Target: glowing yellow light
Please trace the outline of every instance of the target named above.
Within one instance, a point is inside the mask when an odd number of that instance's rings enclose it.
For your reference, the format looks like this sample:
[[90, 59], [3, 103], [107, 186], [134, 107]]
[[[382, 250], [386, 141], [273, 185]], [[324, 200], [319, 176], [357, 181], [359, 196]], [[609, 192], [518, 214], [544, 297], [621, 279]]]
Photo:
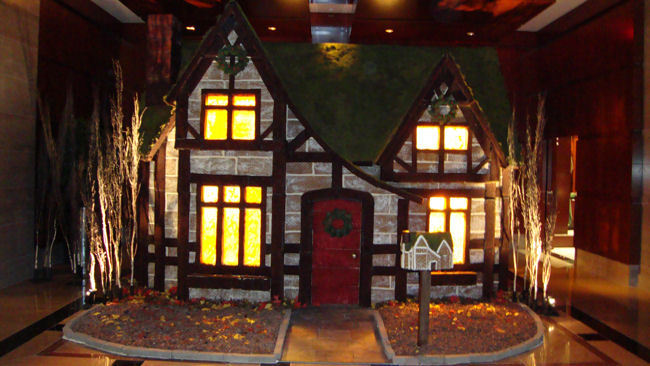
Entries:
[[433, 210], [444, 210], [446, 207], [446, 198], [444, 197], [431, 197], [429, 200], [429, 208]]
[[218, 197], [219, 187], [217, 186], [203, 186], [202, 189], [202, 194], [201, 198], [202, 202], [209, 203], [219, 202], [218, 201]]
[[204, 264], [215, 265], [216, 263], [216, 247], [217, 231], [216, 227], [217, 221], [217, 208], [213, 207], [203, 207], [201, 211], [201, 228], [200, 245], [201, 247], [200, 262]]
[[443, 212], [431, 212], [429, 215], [429, 232], [442, 232], [446, 231], [445, 228], [445, 213]]
[[269, 26], [267, 29], [271, 31], [275, 31], [277, 28], [273, 26]]
[[228, 104], [228, 95], [218, 94], [214, 94], [206, 96], [205, 101], [205, 105], [208, 106], [227, 106]]
[[255, 106], [256, 104], [256, 100], [255, 95], [235, 95], [233, 98], [233, 105], [236, 106]]
[[240, 202], [241, 191], [239, 186], [225, 186], [224, 189], [224, 202], [231, 203], [236, 203]]
[[245, 209], [245, 222], [244, 245], [244, 265], [249, 266], [259, 266], [260, 264], [261, 227], [261, 209]]
[[468, 146], [468, 130], [466, 127], [458, 126], [446, 126], [444, 129], [444, 146], [445, 150], [467, 150]]
[[450, 208], [453, 210], [466, 210], [468, 207], [468, 199], [465, 197], [451, 197], [450, 200]]
[[222, 249], [222, 258], [221, 262], [223, 265], [234, 266], [238, 265], [239, 245], [239, 208], [223, 208], [223, 226]]
[[386, 31], [384, 32], [388, 33], [389, 33], [389, 34], [394, 32], [394, 30], [390, 28], [388, 28], [384, 30]]
[[457, 212], [452, 212], [450, 216], [450, 230], [452, 238], [453, 244], [453, 264], [460, 264], [464, 263], [465, 243], [466, 226], [466, 222], [465, 213]]
[[212, 109], [210, 110], [206, 110], [205, 121], [205, 140], [225, 140], [227, 136], [227, 111], [219, 109]]
[[232, 136], [233, 140], [255, 140], [255, 111], [249, 110], [234, 110], [233, 113]]
[[248, 203], [261, 203], [262, 199], [262, 191], [261, 187], [256, 187], [250, 186], [245, 188], [245, 201]]
[[418, 126], [416, 133], [417, 138], [416, 141], [416, 148], [419, 150], [438, 150], [440, 145], [440, 128], [437, 126]]

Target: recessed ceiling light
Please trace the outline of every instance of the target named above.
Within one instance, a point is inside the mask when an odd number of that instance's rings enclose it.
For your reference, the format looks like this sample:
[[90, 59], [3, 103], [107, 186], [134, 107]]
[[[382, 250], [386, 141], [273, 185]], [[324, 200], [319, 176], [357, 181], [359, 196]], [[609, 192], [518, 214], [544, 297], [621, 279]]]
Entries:
[[384, 30], [386, 31], [384, 32], [388, 33], [389, 33], [389, 34], [394, 32], [394, 30], [390, 28], [388, 28]]
[[194, 31], [196, 30], [195, 26], [186, 26], [185, 29], [189, 31]]
[[267, 29], [271, 31], [275, 31], [277, 28], [273, 26], [269, 26]]
[[467, 34], [467, 36], [471, 37], [475, 35], [475, 33], [470, 31], [470, 32], [465, 33]]

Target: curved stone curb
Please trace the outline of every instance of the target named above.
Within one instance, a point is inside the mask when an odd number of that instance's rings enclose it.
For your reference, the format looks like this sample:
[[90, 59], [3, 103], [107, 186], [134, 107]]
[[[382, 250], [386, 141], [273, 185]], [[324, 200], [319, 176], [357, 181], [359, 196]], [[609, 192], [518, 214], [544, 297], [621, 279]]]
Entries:
[[89, 311], [94, 311], [99, 307], [104, 305], [99, 305], [81, 313], [66, 324], [63, 330], [63, 339], [105, 352], [122, 356], [138, 358], [147, 358], [171, 360], [196, 361], [224, 362], [237, 363], [275, 363], [281, 359], [283, 347], [285, 342], [291, 314], [291, 309], [287, 310], [280, 325], [273, 354], [252, 354], [208, 352], [136, 347], [110, 342], [95, 338], [83, 333], [73, 331], [72, 328], [77, 321], [85, 314]]
[[452, 365], [466, 363], [480, 363], [491, 362], [507, 358], [533, 349], [539, 346], [543, 343], [544, 328], [540, 317], [525, 305], [520, 304], [521, 307], [530, 314], [535, 321], [537, 330], [533, 337], [523, 342], [499, 351], [478, 353], [462, 354], [436, 355], [402, 356], [396, 355], [390, 344], [381, 316], [376, 310], [374, 315], [381, 340], [381, 344], [385, 355], [393, 364], [406, 365]]

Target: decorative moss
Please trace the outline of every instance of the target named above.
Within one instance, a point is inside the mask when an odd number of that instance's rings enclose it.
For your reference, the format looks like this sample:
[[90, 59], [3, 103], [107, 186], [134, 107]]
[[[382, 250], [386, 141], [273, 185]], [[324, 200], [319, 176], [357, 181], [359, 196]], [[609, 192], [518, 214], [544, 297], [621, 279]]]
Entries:
[[412, 232], [410, 236], [409, 241], [404, 243], [404, 250], [409, 251], [413, 248], [417, 241], [422, 235], [428, 247], [436, 253], [444, 240], [451, 246], [452, 244], [452, 240], [451, 233], [447, 232], [437, 232], [433, 233], [423, 232]]
[[374, 161], [384, 147], [427, 81], [426, 76], [430, 74], [442, 56], [443, 52], [433, 52], [429, 49], [378, 45], [363, 46], [344, 44], [316, 44], [264, 43], [265, 48], [291, 99], [313, 128], [338, 154], [351, 161]]
[[147, 106], [143, 116], [142, 125], [140, 129], [143, 138], [143, 142], [141, 152], [143, 155], [147, 155], [155, 141], [156, 141], [169, 121], [173, 111], [173, 107], [166, 105], [156, 105], [152, 106]]
[[484, 110], [498, 140], [506, 147], [507, 124], [510, 113], [510, 107], [499, 66], [498, 56], [495, 50], [488, 48], [441, 48], [376, 45], [264, 43], [265, 48], [291, 99], [316, 132], [339, 154], [350, 161], [375, 161], [397, 129], [433, 70], [445, 53], [451, 54], [459, 65], [473, 91], [475, 97]]

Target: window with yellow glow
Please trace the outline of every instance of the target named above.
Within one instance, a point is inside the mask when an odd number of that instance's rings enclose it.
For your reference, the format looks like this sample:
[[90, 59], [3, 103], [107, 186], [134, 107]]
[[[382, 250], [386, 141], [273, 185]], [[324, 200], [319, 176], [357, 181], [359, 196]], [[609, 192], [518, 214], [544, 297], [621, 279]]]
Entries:
[[416, 133], [416, 148], [419, 150], [438, 150], [440, 145], [440, 127], [436, 126], [423, 125], [417, 126]]
[[258, 135], [259, 117], [259, 91], [227, 90], [219, 90], [215, 91], [204, 91], [202, 111], [201, 119], [202, 123], [202, 133], [205, 140], [224, 141], [232, 140], [237, 141], [251, 141], [256, 139]]
[[465, 126], [444, 126], [441, 132], [441, 126], [428, 124], [424, 124], [416, 126], [415, 139], [415, 145], [417, 150], [441, 150], [442, 145], [442, 150], [451, 151], [466, 151], [469, 146], [469, 129]]
[[263, 245], [262, 238], [263, 229], [264, 189], [260, 186], [251, 186], [229, 185], [220, 186], [214, 185], [202, 185], [200, 191], [199, 210], [200, 214], [199, 227], [200, 249], [200, 263], [210, 265], [259, 267], [261, 263]]
[[461, 264], [465, 263], [465, 255], [467, 239], [467, 217], [469, 217], [469, 199], [466, 197], [456, 197], [434, 196], [429, 198], [428, 229], [429, 232], [450, 232], [453, 244], [453, 264]]
[[444, 126], [444, 150], [468, 150], [468, 139], [469, 135], [467, 127], [461, 126]]

